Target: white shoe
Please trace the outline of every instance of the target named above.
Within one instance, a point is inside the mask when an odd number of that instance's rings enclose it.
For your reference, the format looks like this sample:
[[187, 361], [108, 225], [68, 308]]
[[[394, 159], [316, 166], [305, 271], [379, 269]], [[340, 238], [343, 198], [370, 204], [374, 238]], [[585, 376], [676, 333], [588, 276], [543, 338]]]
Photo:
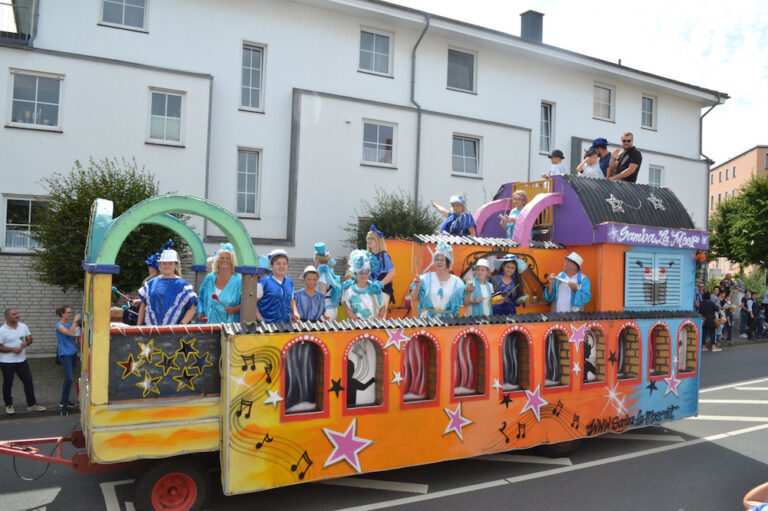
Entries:
[[5, 409], [7, 415], [11, 415], [15, 414], [15, 410], [12, 404], [8, 406], [6, 406]]
[[740, 334], [740, 338], [748, 338], [747, 334]]
[[47, 408], [39, 404], [35, 404], [33, 405], [28, 407], [27, 409], [30, 411], [36, 411], [41, 412], [47, 410]]
[[714, 352], [721, 352], [722, 350], [722, 349], [716, 346], [714, 347], [713, 347], [711, 351]]

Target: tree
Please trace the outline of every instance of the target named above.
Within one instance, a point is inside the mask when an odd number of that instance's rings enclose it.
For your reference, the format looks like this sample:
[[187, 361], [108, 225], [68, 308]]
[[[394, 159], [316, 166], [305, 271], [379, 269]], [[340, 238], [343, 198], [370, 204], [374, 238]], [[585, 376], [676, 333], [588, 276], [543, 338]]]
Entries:
[[[115, 218], [139, 202], [159, 194], [159, 187], [155, 177], [144, 168], [139, 169], [135, 160], [117, 159], [103, 159], [95, 162], [91, 157], [86, 167], [76, 160], [72, 170], [66, 174], [56, 172], [41, 180], [50, 197], [32, 234], [33, 239], [40, 244], [40, 249], [34, 251], [31, 267], [41, 282], [59, 287], [65, 291], [70, 288], [82, 288], [84, 280], [82, 267], [87, 239], [91, 206], [95, 199], [100, 198], [112, 201], [114, 205], [113, 214]], [[132, 290], [138, 287], [146, 275], [145, 259], [151, 254], [160, 250], [168, 239], [172, 239], [180, 256], [186, 253], [187, 247], [179, 237], [163, 227], [145, 224], [138, 227], [126, 238], [117, 257], [116, 263], [120, 268], [120, 273], [114, 276], [113, 285], [122, 290]]]
[[372, 223], [388, 237], [412, 238], [415, 234], [429, 234], [434, 233], [440, 224], [440, 220], [428, 204], [420, 205], [406, 192], [401, 189], [393, 192], [387, 192], [377, 187], [373, 203], [363, 199], [356, 213], [356, 217], [348, 223], [344, 229], [349, 235], [344, 241], [345, 245], [352, 248], [366, 248], [365, 237]]
[[742, 188], [738, 196], [719, 204], [710, 220], [710, 256], [715, 257], [724, 257], [743, 266], [758, 265], [767, 269], [766, 260], [768, 253], [768, 196], [768, 176], [754, 177]]

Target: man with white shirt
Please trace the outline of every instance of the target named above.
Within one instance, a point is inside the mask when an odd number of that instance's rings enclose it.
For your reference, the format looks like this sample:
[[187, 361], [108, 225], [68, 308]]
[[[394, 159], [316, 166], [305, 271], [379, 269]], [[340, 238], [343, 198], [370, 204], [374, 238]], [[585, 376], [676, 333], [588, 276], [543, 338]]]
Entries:
[[5, 323], [0, 329], [0, 367], [3, 377], [3, 396], [7, 415], [12, 415], [16, 412], [13, 406], [12, 389], [14, 375], [18, 375], [23, 384], [27, 403], [27, 409], [31, 411], [45, 411], [46, 407], [39, 405], [36, 401], [30, 368], [26, 360], [25, 349], [33, 342], [31, 334], [27, 326], [19, 321], [19, 315], [16, 309], [5, 309]]
[[584, 258], [573, 252], [565, 256], [564, 271], [557, 275], [551, 273], [548, 277], [548, 284], [543, 293], [545, 301], [553, 303], [553, 312], [570, 312], [581, 311], [591, 298], [590, 282], [587, 276], [581, 273], [581, 268]]

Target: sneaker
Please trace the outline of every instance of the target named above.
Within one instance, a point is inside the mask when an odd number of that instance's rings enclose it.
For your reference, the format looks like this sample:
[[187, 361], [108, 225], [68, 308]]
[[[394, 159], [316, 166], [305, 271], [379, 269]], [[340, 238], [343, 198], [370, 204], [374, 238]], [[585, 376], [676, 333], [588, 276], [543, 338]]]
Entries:
[[35, 404], [28, 407], [28, 411], [36, 411], [41, 412], [46, 410], [47, 408], [39, 404]]
[[740, 335], [741, 338], [746, 338], [744, 339], [748, 338], [747, 334], [743, 333], [741, 334]]
[[69, 415], [69, 407], [67, 406], [62, 406], [60, 412], [60, 416], [64, 417]]
[[11, 415], [15, 414], [15, 410], [12, 404], [8, 406], [6, 406], [5, 409], [7, 415]]
[[713, 347], [711, 351], [714, 352], [721, 352], [722, 350], [722, 349], [716, 346], [714, 347]]

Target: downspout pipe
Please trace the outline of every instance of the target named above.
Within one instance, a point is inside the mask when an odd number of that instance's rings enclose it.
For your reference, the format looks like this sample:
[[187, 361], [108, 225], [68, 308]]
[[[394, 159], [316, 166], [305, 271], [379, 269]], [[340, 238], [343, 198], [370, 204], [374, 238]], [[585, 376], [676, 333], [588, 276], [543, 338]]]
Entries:
[[[705, 211], [707, 212], [705, 216], [705, 230], [708, 230], [709, 226], [710, 196], [710, 185], [709, 168], [712, 163], [715, 163], [710, 158], [703, 153], [703, 118], [721, 103], [721, 95], [718, 92], [717, 97], [717, 102], [708, 109], [705, 113], [700, 116], [699, 125], [699, 147], [700, 155], [706, 159], [707, 167], [707, 173], [706, 177], [707, 189], [705, 200]], [[706, 267], [705, 269], [705, 276], [706, 274]]]
[[411, 74], [410, 101], [416, 107], [417, 113], [416, 153], [415, 157], [414, 184], [414, 194], [413, 198], [414, 204], [418, 204], [419, 196], [420, 166], [421, 136], [422, 112], [422, 108], [415, 98], [415, 83], [416, 61], [416, 51], [420, 44], [430, 25], [431, 17], [430, 13], [425, 13], [425, 25], [420, 35], [412, 49], [411, 60]]

